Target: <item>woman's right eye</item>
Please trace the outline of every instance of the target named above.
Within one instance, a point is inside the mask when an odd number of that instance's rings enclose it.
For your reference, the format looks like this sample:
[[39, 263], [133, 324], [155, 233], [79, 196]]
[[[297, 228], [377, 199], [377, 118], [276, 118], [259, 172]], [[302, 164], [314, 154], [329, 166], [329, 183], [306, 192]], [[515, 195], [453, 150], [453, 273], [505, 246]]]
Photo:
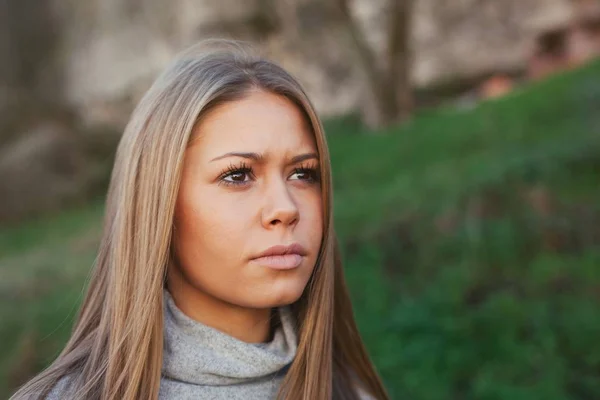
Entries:
[[220, 175], [219, 183], [229, 185], [244, 185], [248, 183], [252, 178], [252, 169], [248, 166], [243, 165], [241, 166], [231, 166]]

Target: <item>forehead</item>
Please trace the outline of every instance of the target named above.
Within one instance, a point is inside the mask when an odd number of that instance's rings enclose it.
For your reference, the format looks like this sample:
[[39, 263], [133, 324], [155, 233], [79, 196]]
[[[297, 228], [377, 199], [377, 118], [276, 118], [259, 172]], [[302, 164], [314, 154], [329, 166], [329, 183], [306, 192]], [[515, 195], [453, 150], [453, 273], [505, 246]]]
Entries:
[[207, 157], [212, 157], [231, 151], [235, 151], [287, 153], [304, 150], [317, 151], [311, 127], [298, 107], [285, 97], [262, 91], [254, 91], [242, 99], [226, 103], [212, 110], [202, 119], [194, 131], [195, 141], [201, 144], [201, 152]]

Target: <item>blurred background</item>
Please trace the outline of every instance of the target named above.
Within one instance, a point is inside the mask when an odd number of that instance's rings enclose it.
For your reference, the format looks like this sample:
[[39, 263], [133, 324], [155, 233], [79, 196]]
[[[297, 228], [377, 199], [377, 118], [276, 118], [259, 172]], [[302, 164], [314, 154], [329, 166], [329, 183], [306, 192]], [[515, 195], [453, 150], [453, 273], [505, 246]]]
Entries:
[[600, 156], [600, 60], [600, 0], [182, 0], [0, 0], [0, 398], [4, 398], [56, 356], [68, 336], [97, 248], [106, 189], [117, 143], [133, 107], [163, 67], [177, 52], [203, 38], [226, 37], [247, 40], [301, 80], [324, 120], [332, 155], [335, 191], [335, 217], [360, 330], [393, 399], [600, 399]]

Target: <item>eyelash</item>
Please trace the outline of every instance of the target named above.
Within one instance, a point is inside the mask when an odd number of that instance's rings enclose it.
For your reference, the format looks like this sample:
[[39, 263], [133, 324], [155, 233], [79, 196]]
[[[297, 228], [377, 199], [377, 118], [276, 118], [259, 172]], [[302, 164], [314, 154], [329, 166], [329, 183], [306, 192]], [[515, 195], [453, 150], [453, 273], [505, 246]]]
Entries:
[[[241, 174], [239, 173], [248, 174], [252, 179], [254, 176], [253, 169], [249, 165], [243, 162], [238, 165], [231, 164], [220, 174], [219, 179], [219, 184], [230, 186], [242, 186], [247, 184], [249, 182], [238, 182], [228, 181], [224, 179], [235, 174]], [[298, 168], [294, 168], [293, 174], [307, 173], [310, 175], [310, 179], [303, 180], [308, 183], [315, 183], [320, 181], [319, 173], [317, 168], [309, 166], [305, 164], [301, 164]]]

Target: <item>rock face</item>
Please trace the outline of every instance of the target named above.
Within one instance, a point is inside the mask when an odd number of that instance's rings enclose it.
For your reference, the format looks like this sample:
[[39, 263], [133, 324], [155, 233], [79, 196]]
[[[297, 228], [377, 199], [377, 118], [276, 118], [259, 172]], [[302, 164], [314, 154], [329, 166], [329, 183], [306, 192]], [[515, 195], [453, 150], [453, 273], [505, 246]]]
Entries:
[[[2, 79], [24, 86], [23, 79], [32, 81], [47, 92], [56, 92], [83, 113], [85, 119], [121, 122], [129, 114], [122, 106], [136, 101], [152, 79], [178, 51], [203, 38], [214, 36], [228, 36], [252, 41], [294, 72], [306, 86], [322, 112], [327, 115], [343, 112], [353, 107], [360, 93], [353, 66], [348, 64], [347, 49], [341, 48], [334, 21], [327, 15], [325, 2], [316, 0], [295, 0], [297, 27], [304, 43], [298, 43], [284, 22], [276, 22], [277, 2], [266, 0], [172, 0], [167, 3], [159, 0], [91, 0], [83, 2], [72, 0], [11, 0], [2, 3], [0, 17], [4, 20], [5, 38], [0, 44]], [[415, 56], [413, 78], [416, 85], [422, 87], [444, 80], [506, 69], [525, 68], [527, 51], [536, 32], [567, 22], [573, 15], [573, 0], [455, 0], [451, 1], [415, 0], [414, 39]], [[385, 15], [390, 0], [351, 0], [352, 10], [368, 38], [381, 55], [384, 51]], [[1, 82], [0, 91], [5, 99], [6, 82]]]
[[523, 69], [535, 36], [541, 31], [553, 26], [562, 24], [570, 20], [573, 7], [570, 0], [504, 0], [500, 1], [486, 0], [457, 0], [441, 2], [433, 0], [418, 0], [415, 24], [415, 42], [416, 56], [414, 74], [415, 83], [421, 87], [443, 80], [450, 80], [458, 77], [463, 78], [505, 70]]
[[[227, 36], [251, 41], [293, 72], [304, 84], [320, 110], [325, 116], [347, 112], [356, 106], [361, 90], [354, 66], [349, 63], [348, 50], [342, 45], [336, 32], [336, 23], [327, 12], [326, 2], [317, 0], [293, 0], [296, 28], [290, 30], [289, 21], [278, 19], [279, 3], [272, 0], [172, 0], [167, 3], [159, 0], [91, 0], [83, 2], [72, 0], [10, 0], [2, 3], [0, 17], [5, 19], [6, 39], [0, 45], [2, 57], [0, 72], [19, 87], [24, 87], [23, 78], [35, 83], [38, 94], [55, 99], [59, 97], [76, 108], [90, 124], [100, 121], [122, 125], [132, 107], [155, 76], [178, 51], [203, 38], [217, 36]], [[414, 53], [413, 81], [417, 87], [422, 87], [449, 80], [508, 69], [524, 68], [528, 51], [537, 32], [566, 22], [573, 16], [572, 0], [456, 0], [450, 1], [416, 0], [413, 31]], [[371, 44], [383, 55], [386, 24], [385, 16], [390, 0], [351, 0], [351, 9]], [[0, 81], [1, 101], [12, 88]]]
[[[226, 36], [247, 39], [273, 55], [275, 59], [292, 71], [305, 84], [322, 114], [327, 115], [343, 113], [355, 107], [362, 92], [353, 67], [348, 64], [347, 49], [341, 48], [334, 25], [320, 1], [296, 0], [297, 27], [305, 43], [300, 45], [286, 27], [273, 21], [273, 13], [268, 1], [202, 0], [172, 0], [169, 4], [156, 0], [93, 0], [82, 2], [56, 0], [56, 11], [65, 21], [61, 44], [64, 56], [65, 98], [79, 110], [86, 120], [123, 123], [131, 107], [155, 76], [178, 51], [200, 39], [212, 36]], [[572, 8], [570, 0], [457, 0], [441, 2], [434, 0], [417, 0], [414, 27], [414, 42], [415, 54], [413, 80], [417, 86], [426, 86], [442, 81], [500, 70], [524, 68], [528, 49], [536, 32], [549, 26], [560, 24], [571, 18]], [[386, 0], [352, 0], [352, 9], [367, 37], [380, 53], [384, 50]]]
[[[46, 191], [47, 204], [60, 204], [76, 196], [71, 187], [60, 185], [89, 168], [87, 150], [76, 150], [75, 161], [66, 168], [53, 169], [53, 154], [69, 153], [78, 141], [89, 143], [88, 132], [98, 132], [97, 126], [111, 127], [107, 131], [120, 131], [134, 106], [154, 78], [176, 53], [201, 39], [211, 37], [230, 37], [249, 41], [286, 68], [302, 82], [321, 114], [327, 116], [349, 112], [357, 108], [364, 97], [360, 75], [340, 37], [340, 26], [331, 9], [332, 2], [320, 0], [169, 0], [6, 0], [0, 4], [0, 176], [16, 183], [1, 188], [4, 198], [14, 198], [5, 205], [8, 215], [15, 216], [10, 207], [26, 214], [36, 211], [35, 199], [40, 193], [19, 183], [55, 181], [57, 190]], [[524, 69], [536, 33], [564, 23], [573, 18], [572, 0], [415, 0], [416, 4], [413, 29], [414, 60], [412, 78], [416, 87], [425, 87], [441, 82], [503, 70]], [[380, 56], [385, 52], [386, 13], [390, 0], [350, 0], [351, 10], [367, 39]], [[59, 128], [60, 118], [53, 117], [53, 110], [75, 116], [75, 122]]]
[[[58, 14], [67, 15], [62, 44], [65, 57], [65, 97], [90, 121], [124, 121], [132, 103], [136, 101], [152, 79], [178, 51], [200, 39], [213, 36], [229, 36], [252, 41], [295, 74], [305, 84], [322, 114], [329, 115], [346, 112], [355, 107], [362, 92], [354, 68], [348, 64], [347, 49], [341, 48], [335, 26], [319, 0], [296, 0], [297, 27], [304, 42], [300, 44], [282, 24], [273, 23], [273, 14], [268, 1], [204, 0], [172, 0], [169, 4], [156, 0], [93, 0], [82, 2], [56, 0]], [[414, 24], [414, 43], [415, 55], [413, 77], [414, 84], [421, 87], [452, 79], [525, 67], [527, 54], [535, 34], [543, 29], [564, 23], [571, 18], [573, 4], [570, 0], [455, 0], [451, 1], [417, 0]], [[380, 54], [384, 51], [385, 17], [388, 1], [352, 0], [352, 9], [367, 37]]]

